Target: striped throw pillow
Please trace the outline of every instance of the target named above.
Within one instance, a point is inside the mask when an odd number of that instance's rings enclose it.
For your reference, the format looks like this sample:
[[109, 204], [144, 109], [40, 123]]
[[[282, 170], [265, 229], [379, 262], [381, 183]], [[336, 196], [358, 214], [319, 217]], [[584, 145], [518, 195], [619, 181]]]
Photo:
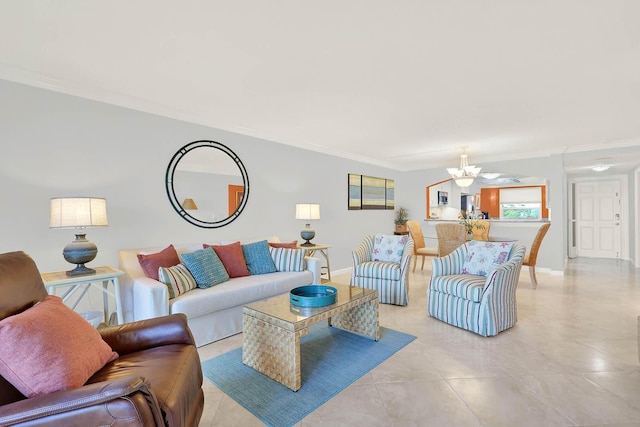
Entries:
[[277, 248], [270, 247], [269, 250], [277, 270], [278, 271], [292, 272], [293, 271], [304, 271], [304, 256], [306, 251], [303, 249]]
[[159, 281], [163, 283], [168, 287], [169, 299], [173, 299], [197, 287], [196, 281], [195, 280], [187, 268], [183, 264], [179, 264], [172, 267], [159, 267], [158, 274]]

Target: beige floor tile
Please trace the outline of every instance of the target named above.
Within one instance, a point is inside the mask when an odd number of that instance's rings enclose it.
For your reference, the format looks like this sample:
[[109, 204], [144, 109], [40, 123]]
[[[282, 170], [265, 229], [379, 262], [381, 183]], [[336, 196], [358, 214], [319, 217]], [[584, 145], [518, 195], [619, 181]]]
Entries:
[[572, 425], [572, 423], [555, 409], [546, 404], [536, 395], [512, 377], [493, 377], [489, 378], [454, 379], [447, 382], [481, 421], [484, 425], [497, 426], [517, 426], [521, 427], [528, 426], [536, 427], [541, 426], [559, 426]]
[[315, 411], [304, 418], [300, 423], [302, 427], [351, 426], [364, 426], [371, 427], [391, 425], [375, 385], [371, 384], [358, 385], [354, 384], [321, 406]]
[[640, 408], [640, 370], [636, 368], [635, 370], [628, 372], [605, 372], [586, 374], [584, 376], [610, 392], [615, 395], [623, 399], [638, 408]]
[[384, 402], [385, 408], [393, 426], [481, 426], [480, 421], [462, 400], [444, 380], [436, 381], [419, 381], [399, 383], [378, 384], [377, 386], [381, 397]]

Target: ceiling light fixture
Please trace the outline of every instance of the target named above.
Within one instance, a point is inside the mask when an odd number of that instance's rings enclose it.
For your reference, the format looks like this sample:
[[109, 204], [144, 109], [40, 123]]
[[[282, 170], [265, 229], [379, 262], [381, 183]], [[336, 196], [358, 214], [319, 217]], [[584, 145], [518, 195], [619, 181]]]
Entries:
[[593, 171], [600, 172], [608, 170], [611, 167], [607, 165], [599, 165], [591, 168]]
[[481, 177], [489, 180], [494, 179], [500, 176], [502, 174], [500, 173], [481, 173], [480, 175]]
[[460, 164], [460, 168], [447, 168], [447, 172], [451, 175], [451, 177], [459, 187], [469, 187], [473, 183], [475, 179], [478, 175], [482, 167], [477, 167], [473, 165], [470, 166], [468, 163], [467, 154], [463, 152], [461, 156]]

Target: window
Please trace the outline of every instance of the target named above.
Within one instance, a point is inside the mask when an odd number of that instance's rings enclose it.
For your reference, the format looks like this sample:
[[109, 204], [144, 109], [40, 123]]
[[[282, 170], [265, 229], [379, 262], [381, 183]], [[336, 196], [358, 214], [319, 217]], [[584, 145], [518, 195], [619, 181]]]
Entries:
[[541, 219], [541, 203], [501, 203], [500, 216], [501, 219], [515, 219], [534, 220]]

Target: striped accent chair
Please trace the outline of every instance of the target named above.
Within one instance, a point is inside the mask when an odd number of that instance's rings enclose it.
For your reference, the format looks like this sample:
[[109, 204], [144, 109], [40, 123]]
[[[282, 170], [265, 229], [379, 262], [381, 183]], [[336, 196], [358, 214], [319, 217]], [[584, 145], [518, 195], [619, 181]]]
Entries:
[[364, 288], [374, 289], [378, 291], [378, 298], [380, 303], [399, 305], [404, 306], [408, 304], [409, 272], [410, 261], [414, 251], [414, 243], [410, 237], [405, 244], [400, 263], [372, 261], [375, 235], [368, 235], [358, 247], [352, 252], [353, 264], [351, 279], [351, 285]]
[[465, 243], [447, 256], [432, 259], [432, 275], [427, 292], [429, 315], [447, 323], [476, 333], [482, 336], [493, 336], [513, 326], [517, 320], [516, 289], [526, 248], [521, 245], [514, 245], [509, 253], [508, 260], [491, 271], [486, 277], [478, 275], [462, 274], [463, 266], [467, 258], [469, 243]]

